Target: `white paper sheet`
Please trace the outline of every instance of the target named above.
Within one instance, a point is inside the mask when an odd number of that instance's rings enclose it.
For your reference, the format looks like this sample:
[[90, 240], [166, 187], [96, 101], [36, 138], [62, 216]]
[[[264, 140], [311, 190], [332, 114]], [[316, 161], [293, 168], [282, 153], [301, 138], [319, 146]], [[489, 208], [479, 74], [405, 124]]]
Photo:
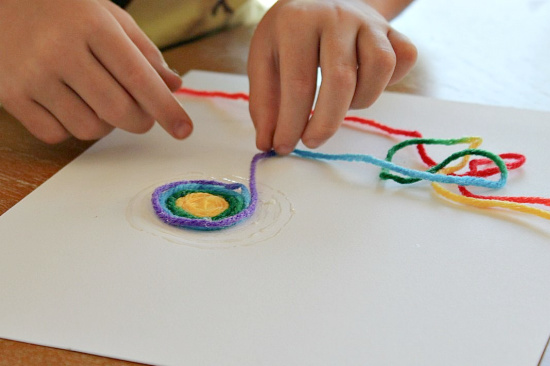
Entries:
[[[199, 233], [168, 227], [155, 219], [148, 198], [155, 186], [183, 178], [209, 177], [247, 182], [249, 163], [255, 153], [253, 129], [245, 102], [181, 97], [182, 103], [196, 123], [194, 135], [185, 142], [174, 141], [160, 127], [140, 136], [117, 131], [99, 142], [0, 218], [0, 337], [154, 364], [181, 365], [537, 365], [550, 334], [550, 223], [540, 218], [497, 210], [479, 210], [450, 203], [436, 196], [427, 182], [405, 187], [378, 179], [379, 169], [362, 164], [317, 162], [294, 157], [276, 158], [260, 163], [257, 171], [261, 205], [255, 217], [227, 231]], [[527, 154], [527, 165], [510, 174], [509, 184], [497, 194], [550, 196], [547, 139], [550, 134], [550, 114], [545, 113], [447, 102], [386, 92], [373, 108], [355, 113], [401, 128], [418, 129], [427, 137], [448, 138], [475, 135], [485, 137], [483, 148], [499, 153], [516, 152]], [[382, 157], [397, 140], [344, 127], [320, 151], [335, 153], [363, 153]], [[193, 71], [183, 79], [188, 87], [246, 92], [248, 83], [244, 77]], [[412, 165], [418, 160], [411, 151], [399, 154], [399, 162]], [[447, 155], [450, 150], [438, 149], [436, 153]]]

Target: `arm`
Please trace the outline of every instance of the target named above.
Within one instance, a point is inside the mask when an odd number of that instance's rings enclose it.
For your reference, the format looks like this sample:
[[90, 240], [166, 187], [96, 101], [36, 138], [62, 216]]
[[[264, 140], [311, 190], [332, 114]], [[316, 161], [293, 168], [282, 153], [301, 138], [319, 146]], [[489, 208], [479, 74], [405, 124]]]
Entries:
[[[352, 108], [365, 108], [374, 103], [386, 86], [396, 82], [405, 76], [415, 63], [417, 50], [408, 39], [389, 25], [388, 20], [401, 12], [413, 0], [279, 0], [267, 13], [258, 26], [252, 40], [249, 58], [248, 70], [250, 81], [250, 110], [257, 134], [256, 142], [258, 149], [267, 150], [273, 148], [280, 154], [289, 154], [301, 138], [306, 147], [315, 148], [321, 145], [336, 132], [348, 110]], [[309, 118], [315, 96], [318, 66], [320, 66], [323, 77], [313, 117]]]

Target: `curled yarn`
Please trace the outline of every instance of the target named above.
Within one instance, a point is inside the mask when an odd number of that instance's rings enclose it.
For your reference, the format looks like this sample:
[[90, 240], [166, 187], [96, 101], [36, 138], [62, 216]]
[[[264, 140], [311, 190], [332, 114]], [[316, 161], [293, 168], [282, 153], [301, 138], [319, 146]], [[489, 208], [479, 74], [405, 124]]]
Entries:
[[[469, 148], [452, 154], [441, 162], [430, 167], [426, 172], [437, 172], [444, 169], [449, 163], [461, 157], [469, 158], [472, 155], [484, 156], [494, 163], [497, 167], [501, 175], [499, 181], [490, 181], [488, 182], [484, 179], [476, 176], [468, 175], [459, 177], [464, 178], [462, 183], [455, 179], [460, 176], [452, 175], [444, 175], [447, 179], [435, 180], [429, 179], [433, 182], [437, 182], [457, 184], [462, 186], [473, 185], [481, 186], [489, 188], [501, 188], [505, 185], [508, 175], [508, 169], [502, 158], [491, 152], [483, 150]], [[393, 146], [388, 152], [386, 159], [390, 162], [395, 153], [406, 146], [423, 144], [440, 145], [453, 145], [472, 141], [476, 138], [468, 137], [457, 139], [431, 139], [421, 138], [406, 140]], [[408, 184], [417, 182], [422, 178], [408, 177], [400, 177], [393, 174], [389, 173], [387, 169], [383, 168], [379, 178], [386, 179], [390, 179], [402, 184]], [[459, 169], [461, 165], [457, 165], [446, 170], [447, 171], [455, 171]]]
[[[295, 149], [292, 154], [302, 157], [318, 160], [330, 160], [354, 162], [362, 162], [378, 166], [382, 168], [382, 172], [379, 176], [383, 179], [391, 179], [402, 184], [407, 184], [425, 180], [433, 182], [447, 183], [460, 185], [475, 186], [490, 188], [500, 188], [506, 184], [507, 176], [507, 170], [501, 158], [496, 155], [484, 150], [476, 149], [468, 149], [456, 152], [440, 163], [426, 171], [422, 171], [408, 168], [395, 164], [390, 161], [391, 157], [385, 160], [379, 159], [370, 155], [360, 154], [327, 154]], [[466, 176], [454, 176], [442, 174], [436, 172], [456, 159], [470, 155], [479, 155], [487, 157], [494, 161], [502, 170], [503, 173], [498, 181], [493, 181], [485, 178]], [[419, 139], [409, 143], [435, 143], [436, 140], [426, 139]], [[389, 171], [397, 172], [405, 176], [402, 177], [389, 173]]]
[[[152, 197], [153, 207], [158, 217], [167, 224], [199, 230], [214, 230], [226, 228], [234, 225], [251, 216], [256, 209], [258, 198], [256, 179], [256, 167], [260, 160], [276, 156], [278, 155], [273, 151], [255, 154], [250, 165], [249, 189], [241, 183], [226, 183], [210, 180], [195, 180], [174, 182], [161, 186], [154, 191]], [[429, 171], [421, 171], [400, 166], [391, 162], [368, 155], [358, 154], [328, 154], [296, 149], [291, 153], [300, 157], [317, 160], [361, 162], [382, 167], [385, 172], [394, 171], [404, 175], [412, 183], [419, 180], [494, 188], [502, 186], [506, 181], [506, 174], [502, 174], [500, 181], [494, 181], [484, 178], [464, 176], [453, 176], [436, 173], [440, 166], [444, 166], [465, 155], [480, 155], [495, 159], [495, 163], [502, 166], [502, 159], [486, 151], [474, 149], [468, 149], [454, 154]], [[229, 208], [215, 217], [202, 217], [196, 216], [175, 205], [177, 199], [191, 193], [203, 192], [223, 197], [229, 204]], [[421, 139], [430, 143], [429, 139]]]
[[[351, 123], [359, 123], [382, 131], [390, 135], [404, 136], [410, 138], [394, 145], [388, 152], [385, 159], [363, 154], [331, 154], [295, 149], [292, 154], [299, 157], [316, 160], [358, 162], [375, 165], [381, 168], [380, 178], [384, 180], [392, 180], [400, 184], [410, 184], [425, 180], [430, 181], [436, 193], [452, 201], [480, 208], [499, 207], [536, 215], [550, 220], [550, 212], [527, 205], [538, 204], [550, 206], [550, 199], [539, 197], [480, 196], [469, 191], [465, 186], [476, 186], [497, 189], [507, 184], [508, 170], [520, 168], [525, 162], [525, 157], [520, 154], [510, 153], [498, 155], [478, 148], [483, 140], [478, 137], [465, 137], [454, 139], [436, 139], [424, 138], [419, 131], [392, 128], [376, 121], [354, 116], [346, 116], [344, 120]], [[212, 180], [196, 180], [173, 182], [159, 187], [152, 193], [152, 205], [158, 217], [167, 224], [198, 230], [218, 230], [233, 226], [253, 215], [258, 205], [258, 195], [256, 181], [256, 169], [259, 161], [277, 156], [274, 151], [255, 154], [250, 164], [249, 188], [240, 183], [224, 183]], [[177, 199], [196, 192], [204, 193], [220, 197], [227, 202], [228, 208], [212, 217], [203, 217], [195, 215], [176, 204]], [[415, 170], [392, 163], [393, 156], [406, 146], [415, 146], [422, 161], [429, 167], [425, 170]], [[438, 163], [427, 154], [425, 145], [448, 145], [469, 144], [467, 148], [456, 152]], [[244, 93], [229, 93], [218, 91], [205, 91], [183, 88], [175, 93], [204, 97], [210, 97], [249, 101], [249, 96]], [[445, 188], [442, 184], [456, 184], [461, 194], [454, 193]], [[468, 170], [461, 174], [456, 173], [467, 166]], [[488, 178], [498, 174], [500, 178], [496, 180]], [[482, 158], [471, 159], [474, 155]]]
[[[233, 226], [251, 216], [256, 209], [258, 198], [255, 175], [257, 162], [274, 155], [273, 151], [255, 155], [250, 165], [250, 189], [240, 183], [225, 183], [212, 180], [193, 180], [168, 183], [155, 189], [152, 196], [152, 205], [158, 217], [167, 224], [199, 230], [217, 230]], [[204, 192], [223, 197], [229, 204], [229, 208], [215, 217], [199, 217], [174, 205], [175, 199], [182, 197], [188, 193]]]

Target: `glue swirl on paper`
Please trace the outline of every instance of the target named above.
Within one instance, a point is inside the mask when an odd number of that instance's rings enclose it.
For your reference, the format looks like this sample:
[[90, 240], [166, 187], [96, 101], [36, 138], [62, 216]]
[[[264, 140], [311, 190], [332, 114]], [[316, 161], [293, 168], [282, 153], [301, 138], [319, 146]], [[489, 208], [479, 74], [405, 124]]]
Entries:
[[[550, 199], [539, 197], [476, 196], [465, 187], [474, 186], [496, 189], [501, 188], [506, 184], [509, 170], [521, 167], [525, 162], [525, 156], [516, 153], [496, 154], [478, 148], [482, 141], [480, 137], [465, 137], [453, 139], [443, 139], [423, 138], [420, 132], [393, 128], [372, 120], [354, 116], [346, 116], [345, 121], [369, 126], [389, 134], [410, 137], [390, 148], [385, 159], [363, 154], [331, 154], [295, 149], [292, 154], [306, 159], [357, 162], [375, 165], [381, 168], [380, 179], [391, 180], [401, 184], [410, 184], [423, 180], [430, 181], [436, 193], [452, 201], [480, 208], [499, 207], [531, 214], [550, 219], [549, 211], [530, 206], [530, 204], [540, 204], [550, 206]], [[249, 187], [240, 183], [225, 183], [213, 180], [192, 180], [172, 182], [159, 187], [153, 192], [152, 202], [156, 215], [165, 223], [175, 226], [198, 230], [218, 230], [236, 225], [254, 214], [258, 204], [258, 194], [256, 186], [256, 167], [260, 161], [277, 156], [274, 151], [257, 153], [252, 159], [250, 167]], [[393, 157], [399, 150], [415, 144], [421, 160], [428, 166], [426, 170], [417, 170], [401, 166], [392, 162]], [[468, 143], [467, 148], [452, 154], [438, 163], [427, 154], [425, 145], [439, 145], [448, 146]], [[204, 91], [182, 88], [177, 93], [203, 97], [215, 97], [238, 100], [248, 100], [248, 95], [244, 93], [228, 93], [216, 91]], [[456, 184], [461, 194], [453, 193], [440, 184]], [[498, 180], [487, 179], [497, 174], [501, 175]], [[464, 173], [456, 173], [467, 166], [468, 170]], [[473, 155], [481, 158], [472, 159]]]

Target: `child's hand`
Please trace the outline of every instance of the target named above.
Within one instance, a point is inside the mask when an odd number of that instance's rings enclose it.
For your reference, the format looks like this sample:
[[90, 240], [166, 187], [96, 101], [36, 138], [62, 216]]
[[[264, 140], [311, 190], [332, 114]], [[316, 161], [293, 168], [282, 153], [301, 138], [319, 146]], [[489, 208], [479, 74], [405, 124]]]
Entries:
[[[262, 150], [274, 149], [281, 154], [289, 154], [300, 140], [310, 148], [317, 148], [335, 133], [350, 108], [367, 108], [378, 98], [386, 86], [403, 78], [416, 61], [416, 49], [407, 38], [392, 28], [380, 13], [368, 4], [369, 0], [279, 0], [268, 12], [258, 26], [252, 40], [248, 68], [250, 83], [250, 110], [257, 134], [257, 147]], [[322, 71], [322, 80], [314, 115], [309, 119], [315, 95], [318, 65]], [[396, 15], [399, 11], [385, 8], [385, 12], [388, 17]], [[411, 1], [392, 1], [404, 7]]]
[[174, 137], [183, 138], [189, 135], [192, 129], [191, 121], [171, 92], [180, 86], [181, 78], [167, 68], [159, 51], [142, 32], [127, 13], [107, 0], [1, 0], [0, 8], [0, 103], [32, 133], [40, 139], [50, 143], [60, 142], [72, 134], [81, 139], [96, 139], [108, 134], [115, 126], [131, 132], [142, 133], [150, 129], [156, 120]]

